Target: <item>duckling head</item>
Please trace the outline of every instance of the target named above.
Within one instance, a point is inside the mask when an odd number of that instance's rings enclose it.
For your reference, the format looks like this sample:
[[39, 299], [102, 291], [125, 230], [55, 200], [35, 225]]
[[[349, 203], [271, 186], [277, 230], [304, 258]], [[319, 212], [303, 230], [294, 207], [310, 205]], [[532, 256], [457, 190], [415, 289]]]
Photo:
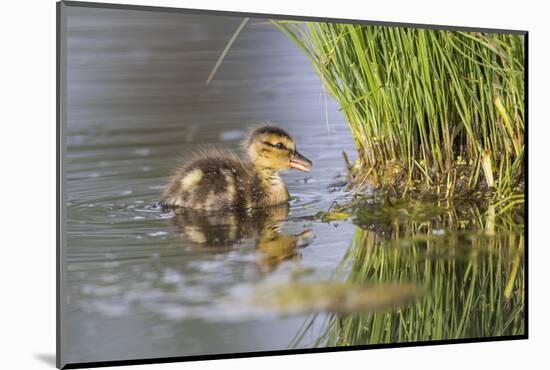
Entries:
[[312, 162], [297, 151], [295, 142], [288, 132], [277, 126], [269, 124], [260, 126], [252, 130], [248, 137], [243, 144], [250, 159], [256, 168], [261, 171], [268, 170], [278, 171], [290, 168], [293, 168], [301, 171], [308, 172], [312, 166]]

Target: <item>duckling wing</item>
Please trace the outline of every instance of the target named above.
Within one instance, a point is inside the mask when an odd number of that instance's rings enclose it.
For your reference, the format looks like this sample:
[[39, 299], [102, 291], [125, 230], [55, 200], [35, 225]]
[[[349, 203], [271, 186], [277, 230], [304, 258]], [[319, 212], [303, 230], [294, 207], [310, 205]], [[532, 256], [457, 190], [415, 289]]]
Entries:
[[180, 170], [172, 177], [162, 197], [161, 203], [165, 206], [170, 206], [209, 210], [216, 210], [232, 208], [246, 208], [250, 206], [250, 194], [254, 193], [252, 189], [255, 181], [253, 168], [238, 159], [235, 155], [228, 155], [217, 152], [196, 159]]

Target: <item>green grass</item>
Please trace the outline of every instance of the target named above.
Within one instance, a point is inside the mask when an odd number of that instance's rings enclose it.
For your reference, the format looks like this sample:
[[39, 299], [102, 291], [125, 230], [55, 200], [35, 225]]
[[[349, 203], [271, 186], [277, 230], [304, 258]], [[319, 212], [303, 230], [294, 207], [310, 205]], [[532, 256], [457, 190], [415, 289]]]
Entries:
[[[359, 226], [337, 274], [348, 282], [365, 286], [392, 283], [412, 284], [423, 288], [426, 293], [411, 304], [389, 311], [355, 313], [346, 315], [330, 314], [322, 335], [313, 343], [303, 343], [307, 329], [302, 330], [295, 340], [295, 345], [336, 346], [483, 337], [524, 334], [524, 237], [522, 209], [498, 215], [493, 205], [484, 211], [474, 206], [455, 209], [438, 209], [420, 202], [408, 205], [385, 206], [374, 205], [361, 209], [356, 213], [355, 223]], [[312, 327], [314, 322], [308, 322], [306, 327]]]
[[338, 102], [348, 121], [359, 157], [353, 172], [357, 184], [365, 182], [391, 190], [402, 196], [412, 193], [437, 195], [441, 199], [475, 194], [508, 200], [507, 205], [521, 203], [523, 198], [524, 152], [524, 38], [520, 35], [507, 35], [315, 22], [296, 22], [272, 21], [308, 55], [325, 88]]

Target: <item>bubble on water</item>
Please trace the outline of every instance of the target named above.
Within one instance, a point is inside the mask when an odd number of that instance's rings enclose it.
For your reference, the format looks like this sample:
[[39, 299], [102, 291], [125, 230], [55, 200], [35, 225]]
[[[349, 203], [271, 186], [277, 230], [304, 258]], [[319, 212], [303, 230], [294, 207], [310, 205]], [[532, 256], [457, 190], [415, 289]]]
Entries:
[[144, 166], [140, 169], [144, 172], [148, 172], [152, 170], [152, 167], [150, 166]]
[[146, 234], [149, 236], [153, 237], [164, 236], [168, 235], [168, 232], [164, 231], [155, 231], [157, 232], [153, 232]]
[[125, 190], [121, 192], [120, 191], [120, 195], [127, 196], [125, 195], [130, 195], [134, 192], [132, 190], [128, 189], [126, 190]]
[[143, 216], [134, 216], [132, 217], [131, 218], [131, 219], [136, 220], [141, 220], [146, 218]]

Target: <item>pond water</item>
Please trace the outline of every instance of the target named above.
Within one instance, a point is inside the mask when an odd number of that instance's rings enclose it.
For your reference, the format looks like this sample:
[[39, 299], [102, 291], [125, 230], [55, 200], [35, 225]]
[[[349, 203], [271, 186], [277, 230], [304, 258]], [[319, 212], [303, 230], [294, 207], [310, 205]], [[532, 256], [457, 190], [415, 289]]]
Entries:
[[[67, 119], [66, 123], [67, 245], [63, 275], [65, 282], [65, 356], [68, 363], [287, 349], [301, 347], [523, 334], [523, 234], [521, 212], [496, 216], [482, 207], [464, 206], [457, 210], [420, 203], [397, 204], [387, 207], [374, 198], [329, 220], [318, 214], [353, 198], [342, 184], [347, 170], [341, 152], [354, 156], [354, 145], [342, 113], [324, 91], [308, 59], [288, 39], [263, 19], [251, 19], [223, 62], [211, 84], [204, 84], [220, 53], [243, 18], [67, 7]], [[249, 127], [264, 120], [279, 123], [294, 135], [298, 149], [315, 163], [308, 174], [290, 170], [282, 175], [293, 198], [289, 205], [243, 217], [225, 215], [205, 217], [164, 212], [156, 204], [172, 170], [202, 146], [214, 144], [236, 150]], [[273, 303], [273, 307], [252, 304], [258, 291], [269, 292], [270, 287], [307, 281], [313, 287], [329, 280], [381, 284], [408, 283], [424, 291], [414, 302], [394, 309], [391, 303], [354, 313], [328, 314], [325, 306], [306, 301], [299, 313], [286, 309], [285, 302]]]

